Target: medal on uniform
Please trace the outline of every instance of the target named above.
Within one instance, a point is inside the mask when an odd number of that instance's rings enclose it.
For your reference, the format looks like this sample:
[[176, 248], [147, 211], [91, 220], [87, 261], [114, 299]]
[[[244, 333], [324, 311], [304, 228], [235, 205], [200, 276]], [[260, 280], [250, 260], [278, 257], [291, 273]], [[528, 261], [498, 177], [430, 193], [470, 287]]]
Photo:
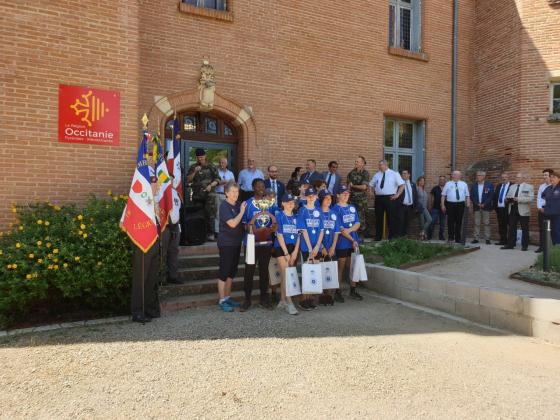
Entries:
[[349, 223], [349, 227], [352, 227], [353, 224], [351, 223]]
[[312, 234], [315, 234], [316, 232], [314, 228], [312, 231]]
[[330, 230], [326, 230], [326, 235], [329, 235], [330, 234]]
[[296, 238], [295, 237], [292, 233], [291, 238], [292, 240]]

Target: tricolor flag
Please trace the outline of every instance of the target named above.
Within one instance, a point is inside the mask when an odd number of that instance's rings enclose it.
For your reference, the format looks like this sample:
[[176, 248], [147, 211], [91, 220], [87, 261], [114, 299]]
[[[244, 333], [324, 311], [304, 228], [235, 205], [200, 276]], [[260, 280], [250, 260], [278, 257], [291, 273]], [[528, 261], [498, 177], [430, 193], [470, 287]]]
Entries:
[[183, 199], [182, 174], [181, 170], [180, 147], [180, 124], [178, 119], [176, 116], [173, 122], [173, 138], [168, 142], [167, 153], [167, 159], [168, 171], [173, 177], [173, 187], [177, 192], [182, 202]]
[[169, 215], [173, 207], [172, 189], [172, 184], [164, 158], [163, 149], [158, 137], [154, 135], [154, 142], [157, 146], [157, 155], [156, 174], [158, 186], [158, 191], [155, 199], [159, 206], [159, 216], [161, 231], [163, 232], [167, 225]]
[[148, 133], [144, 132], [143, 138], [138, 151], [137, 162], [127, 203], [122, 215], [120, 223], [121, 227], [128, 235], [133, 243], [137, 246], [145, 253], [149, 250], [156, 241], [158, 237], [154, 205], [154, 198], [150, 181], [150, 167], [147, 160], [148, 152]]

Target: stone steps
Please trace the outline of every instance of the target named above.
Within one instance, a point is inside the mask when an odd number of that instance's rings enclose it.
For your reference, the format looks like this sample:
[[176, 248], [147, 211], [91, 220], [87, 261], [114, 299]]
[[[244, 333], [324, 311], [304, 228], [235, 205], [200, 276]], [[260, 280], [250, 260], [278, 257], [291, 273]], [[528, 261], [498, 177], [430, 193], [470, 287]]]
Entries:
[[[216, 278], [210, 279], [188, 281], [181, 285], [172, 284], [166, 285], [160, 288], [160, 297], [164, 299], [181, 296], [190, 296], [200, 294], [213, 294], [217, 297], [217, 284], [218, 280]], [[243, 291], [243, 277], [237, 277], [233, 279], [232, 287], [232, 291]], [[259, 286], [259, 279], [256, 275], [253, 281], [253, 290], [258, 290]]]
[[[216, 279], [217, 280], [219, 276], [219, 268], [216, 264], [216, 266], [201, 267], [197, 267], [183, 268], [178, 270], [178, 278], [183, 281], [188, 282], [200, 280]], [[238, 265], [237, 275], [241, 277], [245, 274], [245, 265]]]

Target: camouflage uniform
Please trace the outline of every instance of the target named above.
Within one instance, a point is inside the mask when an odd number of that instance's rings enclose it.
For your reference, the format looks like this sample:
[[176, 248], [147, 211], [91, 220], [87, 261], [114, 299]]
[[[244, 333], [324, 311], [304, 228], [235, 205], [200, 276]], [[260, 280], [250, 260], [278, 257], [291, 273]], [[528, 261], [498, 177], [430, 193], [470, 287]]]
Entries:
[[[350, 203], [356, 207], [359, 216], [360, 224], [360, 232], [366, 232], [366, 213], [368, 204], [367, 199], [367, 190], [361, 191], [357, 191], [352, 188], [350, 195]], [[356, 185], [365, 185], [367, 186], [370, 180], [370, 174], [365, 170], [359, 171], [355, 168], [347, 175], [347, 182]]]
[[[206, 163], [194, 176], [192, 180], [192, 193], [193, 201], [199, 202], [204, 205], [205, 220], [207, 228], [207, 234], [214, 234], [214, 220], [216, 216], [216, 194], [213, 189], [210, 193], [203, 190], [214, 181], [219, 182], [220, 178], [217, 168], [212, 163]], [[194, 172], [196, 167], [201, 165], [195, 163], [189, 167], [187, 174], [188, 177]]]

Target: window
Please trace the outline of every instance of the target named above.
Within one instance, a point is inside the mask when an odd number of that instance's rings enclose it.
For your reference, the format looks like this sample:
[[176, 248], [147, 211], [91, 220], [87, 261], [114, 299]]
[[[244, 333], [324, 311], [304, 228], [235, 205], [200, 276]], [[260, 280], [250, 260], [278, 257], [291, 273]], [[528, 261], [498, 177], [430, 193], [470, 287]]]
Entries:
[[390, 0], [389, 13], [389, 47], [399, 48], [412, 51], [421, 51], [421, 0]]
[[184, 0], [181, 2], [197, 7], [211, 9], [222, 11], [227, 11], [227, 0]]
[[552, 83], [551, 88], [551, 108], [552, 114], [560, 114], [560, 82], [556, 82], [558, 83]]
[[385, 121], [384, 158], [392, 169], [399, 172], [405, 169], [409, 171], [413, 180], [424, 173], [423, 167], [424, 161], [424, 129], [425, 123], [422, 121], [407, 121], [388, 118]]

